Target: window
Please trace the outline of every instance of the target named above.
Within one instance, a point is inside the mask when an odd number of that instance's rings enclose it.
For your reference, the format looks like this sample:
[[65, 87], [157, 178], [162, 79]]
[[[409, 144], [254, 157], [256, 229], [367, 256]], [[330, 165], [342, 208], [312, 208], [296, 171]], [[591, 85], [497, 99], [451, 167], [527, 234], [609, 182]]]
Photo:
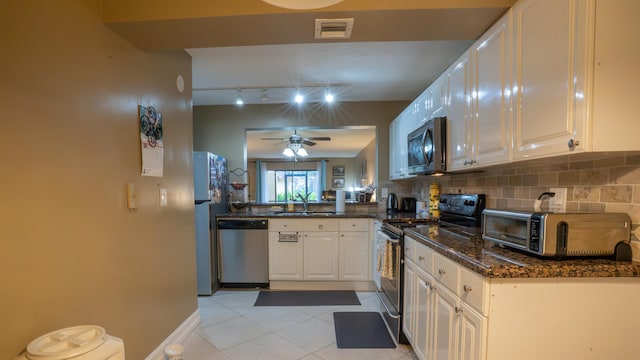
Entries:
[[309, 193], [309, 200], [316, 202], [319, 198], [317, 191], [318, 187], [318, 171], [314, 170], [267, 170], [267, 194], [269, 202], [285, 202], [288, 200], [301, 201], [296, 195], [304, 196]]

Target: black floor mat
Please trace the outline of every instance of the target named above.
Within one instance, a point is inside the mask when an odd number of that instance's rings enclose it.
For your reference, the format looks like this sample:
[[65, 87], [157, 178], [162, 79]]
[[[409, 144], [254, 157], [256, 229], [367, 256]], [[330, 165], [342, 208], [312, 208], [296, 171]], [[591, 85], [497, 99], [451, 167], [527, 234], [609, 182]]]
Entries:
[[396, 346], [387, 329], [380, 314], [376, 312], [333, 312], [334, 318], [337, 347], [342, 349], [353, 348], [359, 349], [368, 348], [395, 348]]
[[254, 306], [324, 306], [347, 305], [361, 305], [355, 291], [260, 291]]

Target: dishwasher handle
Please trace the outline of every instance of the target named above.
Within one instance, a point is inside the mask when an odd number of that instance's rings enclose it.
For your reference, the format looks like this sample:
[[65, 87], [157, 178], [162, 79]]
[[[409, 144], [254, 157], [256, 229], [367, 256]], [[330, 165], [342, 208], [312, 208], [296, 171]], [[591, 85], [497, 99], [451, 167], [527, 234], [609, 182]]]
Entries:
[[260, 230], [263, 229], [268, 229], [268, 219], [219, 219], [217, 222], [217, 229], [245, 229], [249, 230], [256, 229]]

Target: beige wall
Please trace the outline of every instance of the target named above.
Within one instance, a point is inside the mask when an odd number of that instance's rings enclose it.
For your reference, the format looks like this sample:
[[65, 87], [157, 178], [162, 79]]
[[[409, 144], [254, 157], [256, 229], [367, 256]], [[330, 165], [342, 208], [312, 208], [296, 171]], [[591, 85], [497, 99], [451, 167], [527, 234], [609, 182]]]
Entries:
[[[245, 142], [245, 129], [252, 129], [282, 127], [340, 127], [345, 126], [368, 125], [376, 126], [376, 136], [378, 143], [378, 170], [379, 181], [388, 181], [388, 125], [408, 104], [408, 102], [373, 102], [337, 103], [327, 107], [320, 104], [308, 104], [301, 108], [285, 104], [276, 105], [214, 106], [194, 106], [194, 150], [209, 151], [224, 156], [229, 160], [230, 168], [245, 167], [244, 160], [246, 151]], [[333, 164], [327, 164], [327, 179], [331, 182]]]
[[[358, 154], [354, 160], [354, 166], [357, 168], [354, 170], [356, 173], [356, 181], [360, 187], [360, 181], [363, 175], [366, 180], [366, 184], [375, 183], [374, 179], [376, 178], [376, 161], [377, 157], [376, 146], [375, 141], [372, 141]], [[366, 161], [366, 165], [363, 167], [363, 161]], [[364, 171], [364, 175], [360, 173]]]
[[[184, 52], [157, 54], [140, 52], [102, 25], [100, 0], [4, 0], [0, 17], [0, 41], [2, 48], [0, 59], [0, 161], [2, 165], [0, 215], [0, 316], [3, 328], [0, 338], [0, 359], [12, 359], [33, 339], [49, 331], [82, 324], [100, 324], [107, 332], [124, 340], [127, 359], [143, 359], [197, 309], [192, 184], [192, 115], [190, 90], [180, 93], [175, 88], [176, 75], [182, 74], [186, 81], [185, 88], [191, 89], [191, 60]], [[156, 106], [164, 117], [164, 178], [140, 177], [141, 161], [137, 114], [137, 104]], [[139, 210], [130, 214], [126, 207], [125, 187], [129, 181], [137, 184]], [[169, 207], [158, 207], [158, 190], [161, 186], [169, 190]]]

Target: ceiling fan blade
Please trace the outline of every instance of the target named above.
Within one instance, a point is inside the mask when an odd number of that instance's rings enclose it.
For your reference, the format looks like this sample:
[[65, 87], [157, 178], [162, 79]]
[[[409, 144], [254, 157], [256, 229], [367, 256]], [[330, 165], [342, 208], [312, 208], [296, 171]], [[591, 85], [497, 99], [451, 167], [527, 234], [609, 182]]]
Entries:
[[309, 146], [313, 146], [317, 144], [316, 143], [308, 140], [309, 139], [305, 139], [301, 142], [304, 144]]
[[289, 139], [287, 138], [261, 138], [261, 140], [278, 140], [283, 141]]
[[332, 139], [329, 137], [309, 137], [304, 139], [308, 140], [323, 141], [329, 141]]

